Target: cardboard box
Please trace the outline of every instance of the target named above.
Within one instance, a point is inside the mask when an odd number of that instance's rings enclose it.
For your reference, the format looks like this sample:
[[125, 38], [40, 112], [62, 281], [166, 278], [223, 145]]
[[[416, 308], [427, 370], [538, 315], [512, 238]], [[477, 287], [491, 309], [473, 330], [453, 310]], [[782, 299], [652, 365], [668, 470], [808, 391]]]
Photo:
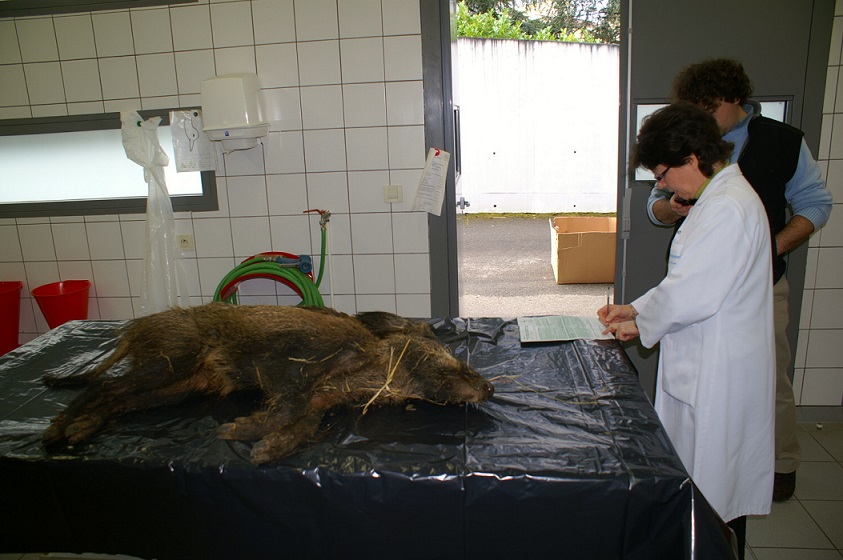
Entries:
[[616, 217], [554, 217], [549, 220], [551, 233], [551, 261], [556, 284], [595, 283], [614, 283], [616, 241]]

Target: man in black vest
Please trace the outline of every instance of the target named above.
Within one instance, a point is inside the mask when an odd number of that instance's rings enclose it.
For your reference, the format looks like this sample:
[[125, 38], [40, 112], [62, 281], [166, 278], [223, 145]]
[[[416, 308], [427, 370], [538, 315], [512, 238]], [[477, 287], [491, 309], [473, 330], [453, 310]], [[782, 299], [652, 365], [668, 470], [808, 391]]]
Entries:
[[[832, 195], [827, 189], [819, 167], [804, 141], [802, 131], [761, 115], [760, 103], [749, 100], [753, 87], [740, 62], [725, 59], [715, 59], [688, 66], [675, 77], [672, 95], [675, 101], [690, 101], [710, 111], [717, 121], [724, 139], [735, 144], [731, 161], [737, 161], [743, 174], [759, 195], [765, 207], [770, 222], [773, 244], [774, 320], [777, 372], [776, 395], [776, 461], [773, 500], [780, 501], [790, 498], [795, 490], [795, 473], [801, 458], [792, 385], [788, 373], [791, 351], [786, 334], [788, 319], [788, 283], [784, 275], [786, 266], [784, 256], [826, 223], [832, 209]], [[648, 211], [651, 221], [658, 225], [675, 225], [688, 214], [694, 201], [679, 200], [675, 195], [655, 187], [648, 202]], [[787, 212], [788, 205], [793, 216], [788, 221]]]

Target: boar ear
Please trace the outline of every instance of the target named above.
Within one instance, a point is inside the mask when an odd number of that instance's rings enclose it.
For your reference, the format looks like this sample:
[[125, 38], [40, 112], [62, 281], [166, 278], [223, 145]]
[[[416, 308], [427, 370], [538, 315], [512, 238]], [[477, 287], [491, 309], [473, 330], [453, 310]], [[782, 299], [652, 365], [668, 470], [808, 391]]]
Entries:
[[414, 336], [420, 336], [428, 338], [435, 339], [435, 336], [427, 323], [419, 320], [407, 319], [391, 313], [378, 311], [357, 313], [356, 318], [373, 334], [379, 338], [384, 338], [393, 334], [404, 334]]

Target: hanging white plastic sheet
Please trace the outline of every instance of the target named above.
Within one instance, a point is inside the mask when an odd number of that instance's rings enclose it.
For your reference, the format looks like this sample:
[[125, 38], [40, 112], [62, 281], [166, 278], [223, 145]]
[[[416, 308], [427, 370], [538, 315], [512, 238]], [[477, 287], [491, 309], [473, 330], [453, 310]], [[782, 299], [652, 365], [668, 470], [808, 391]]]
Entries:
[[164, 169], [170, 162], [158, 139], [157, 128], [161, 120], [158, 116], [145, 121], [137, 112], [121, 112], [123, 146], [128, 158], [143, 167], [145, 180], [148, 185], [145, 262], [140, 302], [141, 315], [147, 315], [179, 305], [181, 299], [187, 299], [187, 291], [178, 289], [185, 285], [184, 276], [176, 253], [174, 217], [165, 178]]

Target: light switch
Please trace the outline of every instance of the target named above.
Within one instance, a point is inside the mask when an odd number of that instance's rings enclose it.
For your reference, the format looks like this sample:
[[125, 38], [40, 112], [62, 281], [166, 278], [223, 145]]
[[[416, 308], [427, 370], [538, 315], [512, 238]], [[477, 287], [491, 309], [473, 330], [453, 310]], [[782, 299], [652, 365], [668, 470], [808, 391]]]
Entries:
[[399, 203], [403, 202], [403, 190], [402, 185], [388, 185], [384, 187], [384, 201], [390, 203]]

